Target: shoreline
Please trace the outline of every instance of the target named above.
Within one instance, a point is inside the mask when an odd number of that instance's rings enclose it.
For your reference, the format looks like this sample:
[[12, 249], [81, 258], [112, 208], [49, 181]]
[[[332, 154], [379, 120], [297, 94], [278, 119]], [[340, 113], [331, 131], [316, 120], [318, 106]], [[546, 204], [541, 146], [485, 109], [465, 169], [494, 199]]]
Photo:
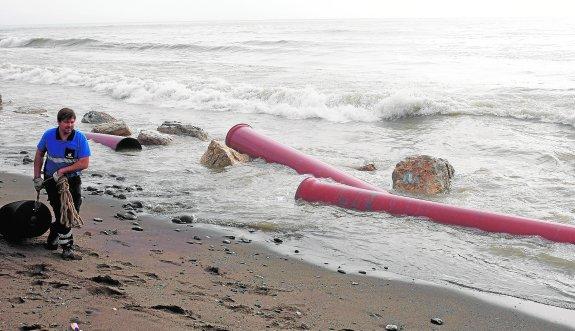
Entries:
[[[490, 302], [489, 295], [478, 291], [453, 289], [419, 281], [412, 282], [352, 273], [343, 274], [270, 248], [262, 241], [251, 241], [233, 234], [243, 231], [237, 229], [221, 230], [199, 224], [175, 224], [156, 216], [140, 215], [137, 220], [121, 220], [114, 217], [128, 201], [84, 194], [81, 214], [85, 224], [81, 229], [74, 229], [75, 240], [83, 261], [63, 261], [58, 254], [42, 248], [46, 235], [17, 244], [11, 244], [0, 238], [0, 285], [6, 289], [0, 297], [0, 330], [36, 325], [49, 329], [63, 329], [73, 320], [85, 329], [107, 329], [123, 327], [154, 329], [265, 329], [381, 329], [392, 323], [402, 329], [543, 329], [569, 330], [569, 320], [549, 320], [527, 313], [512, 300], [507, 304]], [[19, 200], [33, 200], [34, 194], [30, 177], [0, 171], [0, 205]], [[432, 318], [441, 318], [443, 325], [431, 324]], [[135, 221], [144, 231], [133, 231]], [[41, 201], [46, 204], [46, 195], [41, 195]], [[94, 222], [95, 217], [102, 218], [102, 222]]]

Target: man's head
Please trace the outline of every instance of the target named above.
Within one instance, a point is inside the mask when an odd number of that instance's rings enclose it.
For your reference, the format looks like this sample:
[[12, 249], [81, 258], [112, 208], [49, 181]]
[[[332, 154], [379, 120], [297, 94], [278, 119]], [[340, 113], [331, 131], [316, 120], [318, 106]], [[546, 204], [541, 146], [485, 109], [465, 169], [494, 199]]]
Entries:
[[71, 109], [67, 108], [63, 108], [58, 112], [57, 117], [58, 125], [59, 129], [62, 134], [67, 135], [71, 133], [74, 128], [74, 126], [76, 118], [75, 112]]

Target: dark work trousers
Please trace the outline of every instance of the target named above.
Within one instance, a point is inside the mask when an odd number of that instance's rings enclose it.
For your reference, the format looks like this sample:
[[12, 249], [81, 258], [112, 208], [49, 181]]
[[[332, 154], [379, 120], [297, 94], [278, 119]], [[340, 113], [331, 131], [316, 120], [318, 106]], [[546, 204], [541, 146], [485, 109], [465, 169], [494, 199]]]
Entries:
[[[71, 248], [73, 245], [73, 238], [70, 226], [66, 227], [60, 223], [61, 211], [61, 204], [56, 182], [53, 180], [45, 181], [45, 187], [48, 195], [48, 199], [55, 215], [55, 222], [51, 223], [50, 233], [48, 237], [48, 244], [60, 244], [64, 248]], [[79, 213], [82, 201], [81, 192], [81, 180], [80, 176], [75, 176], [71, 177], [68, 177], [69, 188], [73, 201], [75, 209]]]

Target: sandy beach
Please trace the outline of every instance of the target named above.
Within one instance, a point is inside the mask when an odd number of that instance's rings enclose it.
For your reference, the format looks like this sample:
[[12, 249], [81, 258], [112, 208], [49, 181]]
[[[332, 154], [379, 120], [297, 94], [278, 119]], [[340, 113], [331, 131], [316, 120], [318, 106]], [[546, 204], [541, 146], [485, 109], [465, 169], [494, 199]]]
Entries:
[[[55, 252], [45, 250], [42, 245], [47, 235], [16, 244], [0, 239], [0, 330], [31, 329], [63, 330], [76, 321], [82, 330], [162, 329], [245, 330], [279, 329], [348, 330], [376, 330], [393, 324], [400, 330], [522, 329], [527, 330], [561, 330], [567, 327], [488, 302], [455, 290], [400, 281], [374, 278], [349, 269], [345, 274], [301, 262], [297, 252], [289, 256], [282, 256], [269, 250], [260, 243], [223, 232], [207, 230], [196, 224], [174, 224], [168, 219], [139, 215], [137, 221], [118, 219], [115, 214], [124, 212], [122, 207], [127, 201], [85, 194], [81, 214], [86, 225], [75, 231], [75, 239], [82, 261], [65, 261]], [[34, 194], [30, 177], [0, 173], [0, 206], [12, 201], [32, 199]], [[442, 319], [443, 325], [433, 324], [432, 319]], [[92, 179], [84, 175], [84, 188]], [[46, 203], [46, 196], [42, 195], [41, 200]], [[143, 231], [133, 230], [138, 225]]]

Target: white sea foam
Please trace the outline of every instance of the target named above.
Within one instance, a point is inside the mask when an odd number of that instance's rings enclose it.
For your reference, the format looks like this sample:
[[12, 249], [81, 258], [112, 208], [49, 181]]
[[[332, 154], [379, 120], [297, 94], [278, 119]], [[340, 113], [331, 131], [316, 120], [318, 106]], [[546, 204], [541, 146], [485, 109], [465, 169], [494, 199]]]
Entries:
[[132, 104], [148, 104], [164, 107], [191, 108], [209, 111], [234, 111], [244, 113], [256, 113], [269, 114], [294, 119], [317, 118], [335, 122], [372, 122], [422, 116], [464, 114], [501, 116], [565, 124], [575, 126], [575, 115], [565, 107], [556, 109], [499, 105], [491, 102], [459, 101], [444, 95], [437, 95], [433, 97], [419, 95], [413, 91], [401, 90], [390, 95], [376, 94], [325, 94], [310, 86], [298, 89], [283, 87], [272, 89], [249, 85], [233, 85], [220, 78], [203, 79], [199, 78], [191, 78], [186, 82], [146, 79], [108, 72], [85, 71], [67, 68], [14, 65], [6, 63], [0, 66], [0, 79], [16, 80], [39, 84], [54, 84], [68, 86], [82, 86]]

